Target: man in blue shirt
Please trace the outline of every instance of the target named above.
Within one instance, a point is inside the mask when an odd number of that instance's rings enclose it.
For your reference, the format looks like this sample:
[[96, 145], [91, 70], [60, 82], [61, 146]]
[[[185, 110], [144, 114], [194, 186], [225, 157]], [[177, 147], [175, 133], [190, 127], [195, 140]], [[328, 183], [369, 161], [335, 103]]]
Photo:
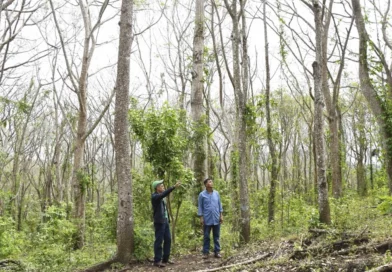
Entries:
[[214, 256], [217, 258], [221, 258], [220, 249], [220, 244], [219, 240], [220, 236], [220, 224], [223, 223], [223, 217], [222, 213], [223, 211], [220, 196], [218, 192], [213, 189], [213, 183], [212, 179], [208, 178], [204, 180], [204, 184], [206, 189], [199, 194], [198, 201], [198, 216], [200, 216], [200, 221], [203, 227], [204, 232], [203, 253], [203, 258], [208, 258], [210, 249], [210, 235], [211, 229], [213, 230], [214, 252]]
[[[169, 222], [170, 222], [168, 215], [165, 197], [169, 195], [174, 189], [181, 185], [181, 182], [178, 181], [174, 186], [170, 187], [166, 190], [163, 184], [163, 180], [153, 181], [152, 186], [154, 192], [151, 197], [151, 201], [153, 209], [153, 216], [155, 233], [154, 252], [154, 266], [161, 267], [165, 267], [167, 263], [173, 264], [173, 262], [169, 260], [171, 247], [171, 238]], [[161, 247], [163, 242], [163, 248]], [[162, 253], [162, 248], [163, 250], [163, 256]]]

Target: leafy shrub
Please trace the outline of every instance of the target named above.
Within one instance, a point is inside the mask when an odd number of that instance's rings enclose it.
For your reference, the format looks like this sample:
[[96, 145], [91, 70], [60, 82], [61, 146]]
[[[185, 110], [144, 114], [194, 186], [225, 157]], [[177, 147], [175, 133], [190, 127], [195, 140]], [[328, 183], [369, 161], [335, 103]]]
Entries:
[[176, 229], [176, 243], [174, 247], [176, 253], [186, 253], [197, 250], [201, 247], [202, 243], [201, 236], [202, 238], [202, 233], [199, 219], [197, 216], [197, 208], [194, 203], [188, 200], [184, 200], [181, 205], [179, 213], [179, 218], [177, 222]]
[[105, 201], [100, 208], [98, 212], [95, 207], [95, 203], [91, 203], [87, 206], [86, 213], [86, 217], [87, 229], [86, 227], [87, 236], [91, 241], [89, 242], [93, 243], [108, 242], [115, 243], [116, 239], [117, 214], [118, 208], [118, 199], [116, 194], [105, 194]]
[[152, 256], [153, 256], [153, 251], [154, 231], [152, 226], [152, 222], [148, 224], [143, 227], [139, 225], [134, 227], [134, 247], [135, 245], [134, 257], [138, 260], [143, 260], [147, 259]]
[[379, 203], [377, 206], [377, 208], [381, 213], [391, 215], [392, 213], [392, 197], [387, 195], [385, 196], [380, 196], [378, 197]]
[[41, 223], [39, 231], [36, 236], [38, 244], [44, 243], [47, 244], [59, 244], [64, 245], [69, 248], [72, 246], [74, 236], [76, 231], [75, 227], [67, 218], [66, 206], [65, 204], [61, 206], [50, 206], [48, 207], [45, 215], [46, 221], [45, 223]]
[[25, 236], [23, 232], [17, 232], [15, 228], [15, 224], [14, 220], [10, 217], [2, 216], [4, 217], [0, 217], [0, 259], [15, 255], [21, 252], [21, 248], [23, 248], [23, 244], [24, 242]]

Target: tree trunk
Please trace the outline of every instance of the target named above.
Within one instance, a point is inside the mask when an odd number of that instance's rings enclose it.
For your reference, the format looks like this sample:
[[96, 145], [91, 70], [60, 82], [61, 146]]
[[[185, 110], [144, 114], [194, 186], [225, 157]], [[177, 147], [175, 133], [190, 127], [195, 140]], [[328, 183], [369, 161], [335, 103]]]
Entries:
[[[364, 19], [361, 12], [361, 8], [359, 0], [352, 0], [353, 12], [359, 36], [359, 75], [361, 90], [367, 101], [380, 127], [382, 138], [383, 136], [383, 145], [385, 152], [385, 161], [388, 178], [389, 192], [392, 195], [392, 147], [389, 143], [392, 139], [392, 131], [384, 120], [388, 120], [392, 117], [392, 113], [388, 111], [388, 107], [383, 106], [371, 81], [369, 73], [369, 67], [367, 61], [367, 43], [370, 41], [365, 27]], [[391, 81], [391, 75], [387, 73], [389, 89], [392, 88]], [[384, 66], [384, 69], [389, 73], [389, 68]], [[378, 52], [378, 56], [383, 53]], [[390, 89], [389, 92], [385, 92], [390, 94]]]
[[357, 159], [357, 165], [356, 169], [357, 175], [357, 186], [358, 194], [361, 196], [366, 196], [367, 194], [367, 190], [366, 173], [365, 168], [363, 162], [363, 155], [361, 151]]
[[[39, 92], [40, 94], [41, 85], [39, 85], [32, 100], [30, 109], [24, 117], [24, 121], [21, 132], [17, 129], [16, 133], [15, 150], [15, 154], [13, 160], [12, 172], [13, 192], [13, 199], [15, 203], [15, 207], [17, 208], [16, 217], [17, 225], [17, 229], [21, 231], [21, 221], [17, 213], [21, 213], [22, 206], [22, 201], [17, 200], [22, 200], [21, 193], [23, 190], [24, 184], [21, 184], [20, 169], [20, 156], [22, 155], [25, 144], [26, 136], [28, 125], [32, 116], [31, 115], [38, 97]], [[29, 88], [25, 93], [30, 93], [34, 86], [34, 82], [35, 81], [31, 80]], [[24, 101], [25, 103], [28, 101]]]
[[[238, 167], [238, 180], [240, 200], [240, 216], [239, 220], [240, 228], [240, 241], [246, 243], [250, 241], [250, 219], [249, 198], [247, 178], [248, 168], [247, 148], [246, 117], [246, 109], [248, 80], [248, 67], [247, 40], [246, 21], [244, 9], [246, 1], [240, 0], [236, 0], [230, 5], [228, 0], [224, 0], [225, 6], [231, 16], [232, 22], [232, 37], [233, 59], [233, 75], [231, 79], [234, 91], [237, 115], [236, 122], [236, 142], [233, 148], [231, 165], [234, 173], [236, 173], [235, 168]], [[242, 41], [242, 57], [240, 60], [240, 45]], [[240, 29], [239, 21], [241, 20], [242, 24], [242, 29]], [[238, 12], [238, 1], [241, 9]], [[233, 184], [237, 181], [233, 180]], [[238, 160], [234, 160], [238, 157]]]
[[94, 31], [98, 29], [101, 23], [100, 21], [107, 6], [109, 0], [105, 0], [102, 4], [101, 9], [94, 28], [92, 26], [89, 8], [89, 4], [84, 0], [79, 0], [78, 4], [80, 8], [83, 21], [84, 32], [83, 49], [83, 53], [81, 62], [80, 74], [78, 78], [79, 71], [72, 71], [72, 62], [69, 60], [65, 44], [57, 18], [56, 11], [53, 5], [53, 1], [49, 0], [55, 25], [59, 37], [68, 74], [68, 79], [70, 80], [73, 91], [77, 93], [78, 99], [78, 120], [76, 133], [74, 141], [73, 152], [74, 159], [73, 163], [72, 180], [74, 203], [75, 208], [73, 214], [77, 227], [77, 233], [75, 239], [75, 243], [74, 247], [78, 249], [82, 248], [84, 244], [85, 220], [85, 204], [86, 190], [88, 186], [88, 179], [84, 170], [84, 148], [85, 142], [88, 136], [94, 129], [108, 108], [111, 98], [106, 107], [89, 130], [87, 130], [87, 99], [88, 71], [90, 66], [96, 43], [94, 35]]
[[131, 49], [133, 38], [133, 0], [123, 0], [121, 8], [119, 44], [119, 49], [117, 67], [116, 92], [115, 111], [115, 120], [114, 127], [115, 147], [116, 171], [118, 186], [118, 206], [117, 229], [117, 260], [125, 265], [130, 262], [134, 246], [134, 222], [132, 200], [132, 188], [131, 165], [128, 114], [129, 107], [130, 63]]
[[323, 69], [322, 46], [321, 38], [323, 32], [321, 20], [320, 7], [317, 0], [313, 0], [313, 6], [315, 19], [316, 33], [316, 60], [313, 64], [314, 88], [314, 94], [315, 120], [314, 125], [316, 149], [317, 161], [317, 170], [318, 192], [319, 214], [320, 222], [326, 224], [331, 224], [329, 203], [328, 196], [328, 186], [326, 178], [325, 159], [323, 119], [323, 108], [324, 104], [322, 94], [322, 77], [321, 72], [326, 72], [326, 69]]
[[87, 113], [85, 112], [87, 99], [85, 93], [79, 95], [80, 97], [79, 101], [81, 107], [79, 109], [78, 121], [77, 134], [75, 141], [74, 158], [74, 165], [72, 179], [74, 198], [75, 205], [74, 216], [77, 226], [77, 232], [75, 244], [75, 249], [79, 249], [83, 248], [84, 244], [85, 216], [85, 198], [87, 186], [85, 176], [83, 169], [84, 145], [85, 141], [83, 136], [85, 135], [87, 126]]
[[330, 23], [332, 15], [332, 9], [334, 1], [330, 1], [329, 7], [323, 7], [323, 12], [325, 15], [325, 23], [323, 27], [322, 37], [322, 59], [323, 63], [320, 67], [322, 76], [322, 82], [321, 84], [326, 106], [328, 113], [328, 121], [330, 133], [329, 147], [330, 153], [329, 160], [331, 169], [332, 185], [332, 192], [334, 197], [339, 198], [342, 193], [342, 177], [339, 135], [338, 124], [339, 123], [337, 111], [337, 102], [338, 100], [337, 93], [334, 92], [332, 98], [330, 93], [328, 81], [327, 62], [328, 35]]
[[275, 206], [276, 186], [278, 178], [278, 171], [276, 151], [275, 145], [273, 141], [272, 130], [272, 125], [270, 109], [270, 74], [268, 40], [267, 27], [266, 4], [267, 0], [264, 0], [263, 9], [263, 14], [264, 18], [263, 22], [264, 26], [265, 52], [266, 79], [266, 92], [265, 99], [266, 111], [267, 133], [267, 138], [269, 150], [271, 167], [271, 171], [270, 188], [268, 202], [268, 223], [274, 222], [275, 212]]
[[[358, 110], [355, 111], [352, 118], [353, 120], [352, 124], [353, 128], [352, 128], [354, 139], [354, 146], [353, 150], [355, 154], [356, 164], [357, 189], [358, 194], [361, 196], [366, 196], [368, 188], [367, 187], [366, 172], [364, 163], [365, 159], [366, 149], [366, 136], [365, 125], [366, 127], [365, 120], [365, 113], [363, 109], [357, 108]], [[356, 121], [358, 117], [358, 124]]]
[[248, 77], [249, 57], [247, 51], [248, 49], [247, 40], [246, 17], [244, 12], [246, 0], [240, 0], [242, 28], [241, 32], [242, 38], [242, 92], [240, 87], [238, 95], [239, 99], [239, 118], [240, 122], [239, 141], [239, 160], [240, 194], [241, 216], [240, 227], [241, 225], [241, 232], [240, 237], [243, 242], [248, 243], [250, 240], [250, 213], [249, 198], [247, 176], [248, 170], [248, 164], [247, 125], [246, 114], [247, 110], [246, 106], [247, 100], [248, 84], [249, 80]]
[[197, 0], [196, 3], [195, 24], [193, 46], [193, 59], [192, 82], [191, 104], [192, 118], [194, 125], [194, 129], [195, 147], [193, 155], [193, 169], [196, 180], [196, 186], [194, 189], [194, 201], [197, 206], [197, 196], [203, 186], [203, 181], [207, 176], [207, 158], [206, 154], [207, 150], [206, 124], [205, 111], [203, 114], [203, 101], [204, 83], [203, 66], [204, 62], [203, 58], [204, 48], [204, 0]]

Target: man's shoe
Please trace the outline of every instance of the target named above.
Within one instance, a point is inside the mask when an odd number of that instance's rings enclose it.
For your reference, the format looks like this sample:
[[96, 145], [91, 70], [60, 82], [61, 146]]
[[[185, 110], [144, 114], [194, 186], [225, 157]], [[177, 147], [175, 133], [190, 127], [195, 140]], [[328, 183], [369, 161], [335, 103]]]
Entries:
[[154, 266], [162, 268], [166, 266], [164, 263], [160, 262], [154, 262]]
[[216, 258], [222, 258], [221, 254], [219, 253], [215, 253], [214, 256]]
[[171, 264], [172, 265], [176, 263], [170, 260], [167, 261], [163, 261], [163, 264]]
[[202, 259], [203, 258], [204, 259], [208, 259], [209, 255], [208, 253], [203, 253]]

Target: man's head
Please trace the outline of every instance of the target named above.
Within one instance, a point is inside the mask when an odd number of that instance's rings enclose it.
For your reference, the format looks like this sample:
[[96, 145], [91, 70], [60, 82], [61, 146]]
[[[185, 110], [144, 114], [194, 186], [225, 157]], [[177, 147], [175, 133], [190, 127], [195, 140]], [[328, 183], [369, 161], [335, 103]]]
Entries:
[[152, 188], [159, 193], [163, 192], [165, 188], [164, 189], [163, 181], [165, 180], [156, 180], [158, 181], [154, 181], [152, 184]]
[[213, 182], [211, 178], [208, 178], [204, 180], [204, 184], [207, 189], [209, 188], [213, 188]]

